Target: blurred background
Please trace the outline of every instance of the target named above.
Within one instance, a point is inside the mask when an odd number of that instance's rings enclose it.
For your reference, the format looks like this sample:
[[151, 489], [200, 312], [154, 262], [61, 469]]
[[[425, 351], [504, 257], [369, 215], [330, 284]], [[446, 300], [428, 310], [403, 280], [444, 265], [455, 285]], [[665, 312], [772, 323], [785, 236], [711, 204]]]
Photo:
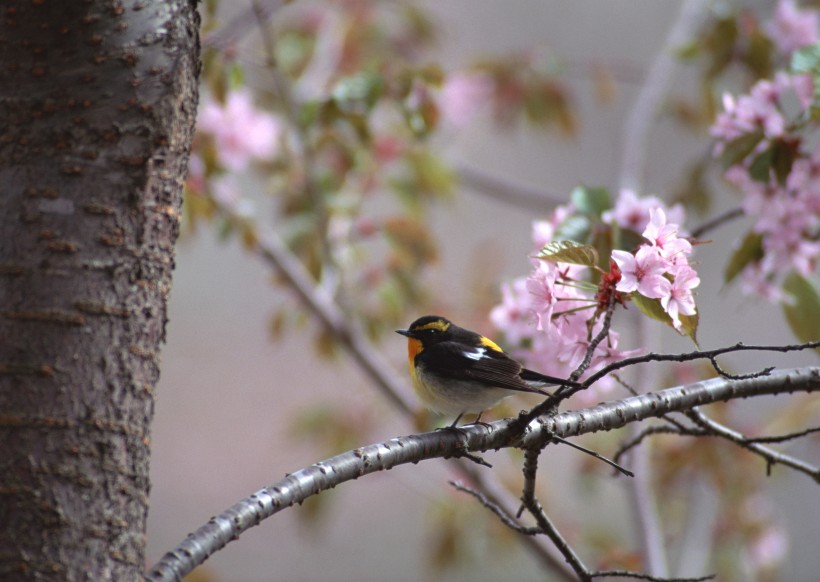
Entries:
[[[272, 340], [271, 320], [280, 309], [291, 313], [299, 304], [288, 289], [275, 284], [275, 273], [235, 237], [221, 238], [217, 228], [201, 223], [197, 229], [187, 228], [179, 243], [153, 433], [152, 494], [148, 539], [150, 564], [216, 513], [287, 474], [344, 450], [416, 431], [414, 422], [397, 414], [343, 351], [329, 358], [316, 354], [316, 326], [289, 324]], [[445, 71], [458, 70], [485, 58], [535, 52], [556, 66], [575, 115], [572, 135], [559, 129], [544, 131], [516, 122], [503, 128], [489, 115], [477, 115], [466, 124], [442, 125], [429, 146], [463, 175], [446, 199], [433, 202], [424, 219], [438, 245], [436, 260], [417, 274], [427, 293], [407, 314], [401, 328], [420, 315], [437, 311], [464, 325], [498, 338], [488, 319], [489, 308], [499, 299], [499, 283], [528, 274], [532, 221], [546, 217], [579, 184], [608, 187], [613, 194], [623, 185], [625, 130], [642, 84], [685, 5], [711, 11], [725, 9], [723, 4], [646, 0], [595, 2], [591, 0], [447, 0], [411, 3], [381, 2], [382, 7], [411, 4], [428, 15], [437, 32], [419, 60], [440, 63]], [[323, 494], [319, 501], [288, 509], [242, 536], [198, 570], [194, 579], [237, 582], [333, 580], [542, 580], [551, 578], [513, 536], [472, 499], [448, 487], [455, 470], [445, 461], [433, 461], [370, 476]], [[547, 510], [591, 566], [611, 560], [633, 566], [638, 543], [625, 484], [566, 447], [551, 447], [544, 455], [539, 475]], [[659, 493], [664, 511], [702, 515], [693, 531], [668, 531], [670, 545], [683, 543], [684, 535], [707, 538], [721, 529], [710, 515], [760, 512], [783, 533], [787, 549], [765, 579], [811, 581], [819, 572], [820, 507], [815, 484], [805, 476], [777, 466], [762, 487], [766, 499], [723, 514], [711, 472], [692, 479], [686, 491]], [[736, 343], [786, 344], [795, 341], [777, 306], [742, 296], [735, 286], [724, 286], [722, 274], [729, 251], [749, 225], [737, 220], [709, 234], [710, 244], [698, 248], [700, 347], [709, 349]], [[684, 185], [687, 164], [709, 150], [704, 131], [684, 128], [679, 116], [647, 113], [651, 120], [641, 192], [671, 201]], [[738, 354], [721, 361], [727, 368], [745, 373], [770, 365], [781, 367], [816, 365], [814, 353]], [[405, 340], [386, 332], [374, 344], [408, 388]], [[257, 26], [249, 27], [238, 47], [246, 61], [245, 81], [253, 86], [264, 58]], [[544, 198], [543, 207], [516, 204], [487, 192], [486, 175]], [[676, 65], [669, 89], [696, 101], [700, 92], [698, 67]], [[503, 452], [485, 455], [514, 493], [522, 480], [513, 455]], [[259, 216], [270, 223], [277, 206], [264, 193], [269, 183], [244, 177]], [[786, 397], [739, 404], [734, 414], [749, 428]], [[658, 323], [656, 351], [691, 351], [694, 344]], [[739, 205], [737, 195], [717, 184], [708, 217]], [[344, 2], [293, 3], [273, 16], [274, 24], [306, 4], [318, 13], [343, 10]], [[820, 462], [816, 439], [794, 442], [787, 451], [810, 462]], [[221, 2], [218, 22], [223, 24], [249, 8], [242, 2]], [[719, 566], [750, 559], [742, 547], [724, 549]], [[586, 439], [585, 443], [608, 452], [625, 435]], [[716, 564], [692, 558], [693, 575], [715, 571]], [[726, 448], [728, 456], [746, 454], [705, 438], [693, 446]], [[630, 319], [623, 318], [622, 348], [630, 349]], [[818, 421], [816, 398], [805, 422]], [[357, 428], [350, 440], [337, 432], [347, 426]], [[708, 218], [690, 212], [690, 228]], [[669, 371], [658, 372], [666, 386], [675, 383]], [[533, 402], [521, 399], [509, 405], [513, 412]], [[762, 475], [765, 463], [755, 458], [748, 462]], [[738, 563], [733, 580], [748, 579]], [[774, 3], [757, 2], [749, 7], [767, 9]], [[695, 475], [700, 469], [694, 460], [686, 469]]]

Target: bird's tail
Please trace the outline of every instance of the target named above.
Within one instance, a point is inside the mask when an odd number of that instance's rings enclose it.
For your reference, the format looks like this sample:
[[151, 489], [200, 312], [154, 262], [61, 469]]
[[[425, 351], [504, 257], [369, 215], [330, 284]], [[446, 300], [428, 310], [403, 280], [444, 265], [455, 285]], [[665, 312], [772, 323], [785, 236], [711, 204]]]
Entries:
[[527, 369], [523, 369], [520, 374], [520, 376], [525, 382], [538, 384], [557, 385], [565, 385], [573, 387], [577, 387], [581, 385], [578, 382], [545, 375]]

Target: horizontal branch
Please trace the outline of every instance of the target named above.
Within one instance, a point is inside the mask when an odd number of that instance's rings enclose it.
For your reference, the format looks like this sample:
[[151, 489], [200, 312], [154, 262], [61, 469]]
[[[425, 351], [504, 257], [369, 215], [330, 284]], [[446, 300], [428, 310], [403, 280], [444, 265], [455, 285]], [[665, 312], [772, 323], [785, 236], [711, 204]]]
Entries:
[[228, 509], [191, 534], [176, 548], [165, 555], [145, 576], [151, 582], [178, 581], [213, 554], [248, 529], [282, 510], [321, 492], [368, 474], [427, 459], [458, 457], [467, 452], [477, 452], [514, 446], [525, 447], [540, 442], [546, 435], [565, 437], [618, 428], [630, 423], [719, 401], [763, 395], [786, 394], [796, 392], [820, 392], [820, 367], [807, 367], [773, 372], [769, 376], [737, 381], [718, 378], [618, 400], [589, 408], [559, 413], [552, 417], [541, 417], [532, 422], [520, 439], [512, 440], [508, 428], [512, 421], [508, 419], [485, 425], [470, 425], [454, 430], [442, 430], [406, 436], [352, 450], [293, 473], [277, 483], [262, 489]]

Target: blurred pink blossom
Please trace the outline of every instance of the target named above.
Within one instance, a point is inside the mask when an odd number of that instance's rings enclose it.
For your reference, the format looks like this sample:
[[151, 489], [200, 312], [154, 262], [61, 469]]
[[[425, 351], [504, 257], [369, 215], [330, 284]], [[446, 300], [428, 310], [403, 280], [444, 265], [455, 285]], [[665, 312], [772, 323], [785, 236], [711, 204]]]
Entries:
[[491, 310], [490, 319], [494, 326], [505, 333], [508, 342], [512, 344], [520, 344], [523, 340], [531, 338], [535, 330], [533, 324], [534, 319], [531, 308], [531, 296], [527, 288], [527, 278], [521, 277], [509, 283], [505, 283], [501, 285], [502, 302]]
[[776, 47], [783, 55], [787, 56], [798, 49], [818, 42], [818, 11], [813, 9], [800, 9], [793, 0], [780, 0], [775, 11], [774, 18], [767, 28]]
[[486, 74], [474, 72], [457, 72], [447, 76], [439, 95], [438, 104], [443, 120], [455, 127], [459, 128], [465, 126], [472, 121], [490, 100], [494, 86], [492, 79]]
[[751, 564], [757, 569], [764, 569], [772, 567], [783, 561], [788, 553], [789, 545], [788, 535], [783, 528], [776, 525], [769, 525], [755, 536], [748, 548], [748, 553]]
[[676, 204], [670, 208], [666, 207], [665, 203], [655, 196], [638, 197], [634, 190], [626, 189], [621, 191], [612, 210], [605, 211], [602, 215], [602, 220], [606, 222], [615, 223], [622, 228], [628, 229], [640, 234], [646, 227], [650, 220], [650, 210], [657, 208], [664, 209], [670, 222], [680, 225], [685, 221], [685, 212], [681, 204]]
[[229, 93], [224, 106], [207, 95], [198, 116], [198, 130], [212, 136], [220, 163], [228, 170], [234, 172], [242, 171], [254, 160], [264, 160], [272, 158], [276, 154], [283, 130], [280, 120], [275, 116], [257, 109], [248, 90], [243, 89]]

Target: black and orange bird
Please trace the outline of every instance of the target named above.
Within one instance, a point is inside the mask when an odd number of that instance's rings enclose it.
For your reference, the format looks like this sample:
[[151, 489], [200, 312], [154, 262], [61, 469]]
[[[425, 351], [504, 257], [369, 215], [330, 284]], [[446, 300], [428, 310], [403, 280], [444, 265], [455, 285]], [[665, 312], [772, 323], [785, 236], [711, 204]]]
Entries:
[[395, 330], [408, 338], [408, 356], [410, 373], [415, 391], [426, 406], [437, 412], [457, 416], [451, 427], [455, 427], [465, 413], [478, 413], [477, 423], [483, 411], [494, 406], [503, 399], [517, 392], [534, 393], [546, 396], [550, 395], [542, 388], [552, 385], [578, 386], [577, 382], [544, 375], [525, 368], [501, 349], [496, 343], [481, 334], [459, 327], [444, 317], [429, 314], [416, 320], [406, 329]]

